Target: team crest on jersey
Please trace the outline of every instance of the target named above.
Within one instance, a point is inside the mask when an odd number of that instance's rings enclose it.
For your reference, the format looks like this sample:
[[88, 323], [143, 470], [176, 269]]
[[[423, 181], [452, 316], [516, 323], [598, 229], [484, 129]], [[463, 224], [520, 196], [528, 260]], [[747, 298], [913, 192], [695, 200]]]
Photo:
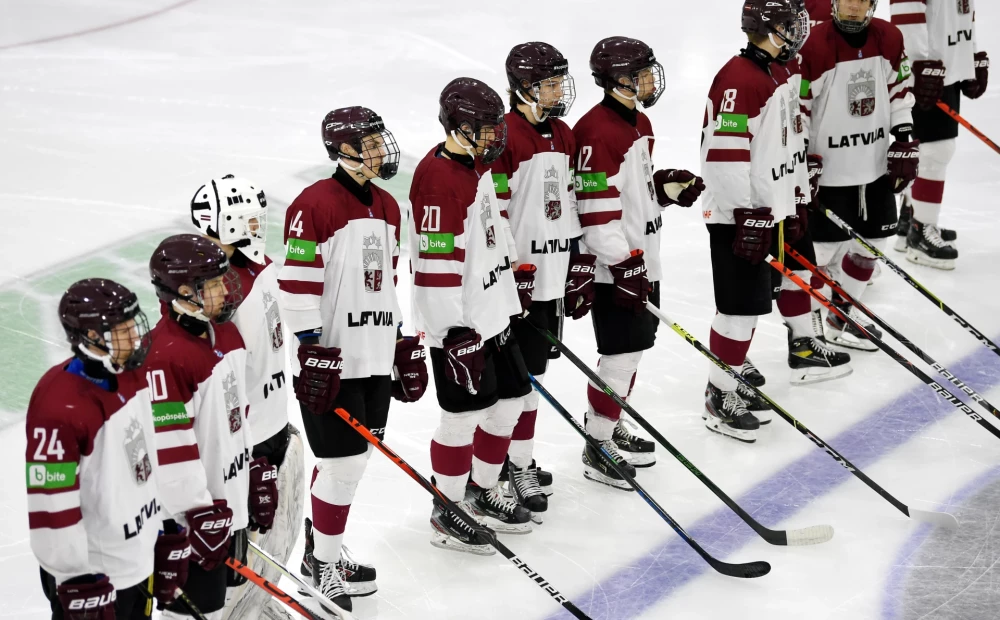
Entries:
[[652, 177], [651, 164], [648, 151], [645, 148], [640, 150], [641, 157], [644, 176], [646, 180], [647, 191], [651, 200], [656, 200], [655, 188]]
[[235, 372], [231, 371], [223, 380], [223, 385], [226, 409], [229, 411], [229, 426], [231, 434], [234, 434], [242, 428], [242, 416], [237, 383]]
[[488, 194], [484, 192], [481, 203], [480, 217], [482, 225], [486, 235], [486, 242], [487, 248], [493, 249], [496, 245], [496, 235], [493, 220], [490, 200]]
[[133, 418], [125, 431], [124, 449], [131, 467], [132, 474], [137, 484], [141, 486], [145, 484], [152, 472], [152, 468], [143, 427], [137, 419]]
[[957, 2], [958, 13], [963, 15], [971, 13], [970, 0], [956, 0]]
[[561, 204], [559, 175], [554, 165], [545, 171], [543, 180], [544, 188], [544, 203], [545, 215], [548, 220], [554, 221], [559, 219], [562, 213]]
[[852, 116], [861, 117], [869, 116], [874, 113], [876, 105], [875, 82], [871, 71], [862, 70], [855, 74], [851, 74], [848, 83], [848, 95], [849, 111]]
[[370, 293], [374, 292], [378, 292], [382, 290], [384, 256], [381, 239], [373, 231], [372, 235], [363, 237], [362, 260], [364, 275], [365, 290]]
[[280, 312], [277, 301], [269, 291], [263, 292], [263, 301], [267, 325], [271, 338], [271, 343], [273, 351], [277, 351], [283, 346], [283, 336]]

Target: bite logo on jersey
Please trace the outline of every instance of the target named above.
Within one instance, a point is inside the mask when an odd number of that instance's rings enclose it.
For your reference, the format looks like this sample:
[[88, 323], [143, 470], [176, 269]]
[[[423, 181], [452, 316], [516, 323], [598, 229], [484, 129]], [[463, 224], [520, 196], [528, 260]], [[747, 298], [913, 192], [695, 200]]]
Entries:
[[861, 117], [869, 116], [874, 113], [876, 106], [875, 82], [871, 71], [862, 70], [857, 73], [850, 74], [847, 88], [849, 111], [852, 116]]
[[149, 457], [148, 446], [143, 427], [137, 419], [133, 418], [126, 429], [123, 445], [126, 455], [131, 467], [133, 477], [137, 485], [141, 486], [145, 484], [152, 472], [151, 461]]
[[488, 194], [484, 193], [481, 200], [480, 217], [481, 223], [486, 236], [486, 244], [487, 248], [492, 249], [496, 247], [496, 235], [494, 226], [490, 199]]
[[544, 210], [545, 216], [548, 220], [553, 221], [558, 220], [562, 214], [559, 176], [555, 166], [552, 166], [545, 171], [543, 180], [544, 198]]
[[56, 489], [73, 487], [76, 483], [77, 462], [49, 463], [27, 462], [26, 467], [26, 482], [28, 488]]
[[262, 300], [265, 311], [265, 316], [267, 327], [271, 337], [271, 346], [274, 351], [278, 351], [283, 346], [283, 337], [282, 324], [279, 307], [275, 298], [268, 290], [263, 293]]
[[242, 428], [242, 418], [240, 402], [236, 377], [234, 371], [231, 371], [222, 381], [226, 408], [228, 411], [229, 425], [231, 434], [234, 434]]
[[364, 277], [365, 291], [369, 293], [378, 292], [382, 290], [384, 256], [381, 239], [374, 232], [369, 236], [363, 236], [362, 259], [362, 263], [364, 271]]

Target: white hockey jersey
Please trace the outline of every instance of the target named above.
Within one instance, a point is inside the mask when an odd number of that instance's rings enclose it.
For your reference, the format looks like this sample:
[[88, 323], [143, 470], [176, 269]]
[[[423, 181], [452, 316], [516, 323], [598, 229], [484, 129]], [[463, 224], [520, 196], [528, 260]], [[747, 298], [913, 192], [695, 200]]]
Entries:
[[804, 163], [804, 128], [800, 122], [794, 85], [799, 78], [786, 66], [773, 62], [765, 67], [741, 54], [729, 60], [717, 74], [710, 89], [703, 123], [701, 148], [702, 176], [706, 186], [703, 207], [703, 218], [706, 224], [735, 224], [733, 209], [769, 207], [776, 223], [795, 213], [795, 188], [802, 185]]
[[277, 279], [277, 268], [267, 256], [263, 265], [245, 259], [238, 251], [231, 259], [232, 269], [239, 275], [244, 298], [233, 318], [233, 322], [239, 330], [245, 343], [247, 360], [246, 377], [246, 391], [250, 407], [249, 418], [252, 436], [257, 443], [265, 441], [284, 429], [288, 422], [287, 407], [291, 376], [288, 368], [281, 313], [278, 301], [280, 294]]
[[74, 358], [52, 368], [41, 378], [30, 399], [26, 422], [27, 446], [25, 456], [30, 545], [41, 566], [59, 582], [86, 574], [106, 574], [116, 589], [129, 588], [147, 579], [153, 571], [153, 550], [161, 523], [161, 505], [158, 496], [154, 427], [148, 392], [141, 371], [126, 371], [102, 385], [82, 374], [83, 362]]
[[244, 529], [248, 525], [249, 466], [254, 445], [247, 417], [248, 401], [245, 391], [246, 354], [242, 337], [233, 323], [214, 325], [207, 339], [193, 336], [170, 317], [165, 305], [160, 305], [163, 315], [151, 333], [152, 347], [144, 366], [152, 401], [159, 465], [160, 498], [167, 516], [186, 526], [185, 511], [211, 505], [214, 500], [225, 500], [233, 513], [233, 530]]
[[536, 266], [533, 300], [546, 301], [563, 298], [570, 256], [571, 240], [582, 235], [574, 190], [572, 159], [575, 153], [575, 144], [571, 129], [560, 119], [548, 119], [550, 133], [544, 136], [519, 113], [510, 111], [505, 117], [508, 135], [506, 147], [498, 160], [491, 165], [491, 172], [500, 207], [508, 215], [519, 262]]
[[442, 145], [438, 145], [426, 155], [416, 168], [410, 192], [411, 210], [409, 225], [411, 245], [410, 256], [413, 278], [412, 307], [415, 326], [431, 347], [440, 347], [451, 327], [468, 327], [475, 329], [484, 340], [497, 335], [509, 325], [510, 317], [521, 312], [506, 237], [503, 233], [504, 220], [490, 172], [476, 159], [475, 170], [441, 155]]
[[[320, 345], [327, 347], [339, 347], [344, 361], [341, 378], [348, 379], [387, 375], [392, 373], [398, 322], [402, 320], [395, 289], [399, 244], [400, 211], [395, 199], [387, 192], [369, 182], [366, 186], [371, 193], [371, 206], [366, 205], [344, 185], [354, 180], [331, 178], [322, 180], [305, 189], [286, 211], [285, 227], [286, 259], [278, 278], [282, 296], [282, 308], [292, 334], [321, 328]], [[293, 374], [299, 374], [296, 338], [291, 352]]]
[[976, 51], [975, 0], [891, 0], [892, 24], [899, 28], [905, 41], [905, 47], [910, 61], [923, 60], [941, 60], [946, 68], [945, 84], [950, 85], [958, 82], [975, 78], [974, 57]]
[[[911, 82], [909, 64], [905, 56], [902, 36], [898, 28], [883, 20], [875, 18], [864, 33], [846, 36], [837, 29], [834, 22], [825, 22], [815, 28], [801, 51], [802, 82], [801, 93], [803, 116], [809, 131], [810, 152], [823, 156], [824, 172], [820, 182], [822, 186], [838, 187], [868, 184], [886, 174], [888, 168], [887, 151], [893, 140], [891, 129], [912, 123], [913, 96], [909, 89]], [[849, 37], [861, 47], [856, 47], [847, 41]]]
[[660, 254], [662, 218], [654, 187], [652, 158], [654, 139], [651, 124], [647, 116], [639, 110], [630, 111], [607, 94], [604, 100], [589, 110], [572, 129], [576, 143], [575, 190], [583, 236], [580, 251], [597, 255], [596, 282], [613, 283], [608, 267], [627, 259], [633, 249], [642, 249], [649, 281], [660, 281], [662, 272]]

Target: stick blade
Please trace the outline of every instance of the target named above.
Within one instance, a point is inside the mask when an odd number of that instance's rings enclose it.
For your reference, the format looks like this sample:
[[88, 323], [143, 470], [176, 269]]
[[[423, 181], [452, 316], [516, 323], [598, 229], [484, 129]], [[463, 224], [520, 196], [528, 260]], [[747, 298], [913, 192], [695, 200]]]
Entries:
[[830, 541], [834, 534], [834, 530], [832, 526], [828, 525], [816, 525], [800, 529], [787, 530], [786, 534], [787, 538], [787, 545], [792, 546], [803, 546], [821, 544]]
[[759, 561], [740, 564], [732, 564], [716, 560], [710, 563], [713, 568], [721, 574], [731, 577], [751, 579], [761, 577], [768, 574], [771, 569], [771, 565], [764, 561]]
[[913, 509], [909, 509], [908, 513], [911, 518], [917, 521], [931, 524], [935, 526], [953, 530], [958, 529], [959, 525], [958, 521], [953, 515], [944, 512], [926, 511]]

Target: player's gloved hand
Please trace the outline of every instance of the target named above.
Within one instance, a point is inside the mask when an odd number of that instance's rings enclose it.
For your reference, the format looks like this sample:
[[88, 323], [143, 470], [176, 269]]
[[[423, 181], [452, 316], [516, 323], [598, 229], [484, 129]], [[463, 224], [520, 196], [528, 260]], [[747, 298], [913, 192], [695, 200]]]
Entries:
[[230, 532], [233, 521], [233, 512], [228, 506], [226, 500], [215, 500], [212, 506], [207, 506], [190, 510], [185, 513], [189, 528], [189, 537], [192, 553], [192, 559], [202, 568], [206, 571], [211, 571], [227, 560], [230, 544]]
[[705, 189], [705, 184], [701, 178], [686, 170], [672, 169], [656, 170], [653, 175], [656, 197], [658, 204], [665, 207], [671, 204], [677, 204], [683, 207], [691, 207]]
[[631, 251], [630, 257], [619, 263], [608, 267], [614, 280], [614, 287], [613, 299], [617, 305], [631, 310], [637, 315], [645, 311], [645, 306], [651, 287], [643, 257], [643, 251], [637, 249]]
[[596, 256], [589, 254], [576, 254], [571, 256], [570, 260], [565, 288], [564, 304], [566, 313], [574, 319], [582, 318], [589, 312], [594, 300], [594, 285], [596, 270]]
[[174, 601], [177, 589], [184, 586], [187, 581], [191, 556], [191, 547], [185, 530], [175, 524], [167, 525], [173, 522], [168, 520], [165, 524], [165, 531], [158, 536], [154, 549], [153, 594], [158, 603], [158, 608], [162, 609]]
[[752, 209], [742, 208], [734, 209], [734, 217], [737, 227], [736, 236], [733, 243], [733, 251], [735, 255], [746, 260], [755, 265], [763, 261], [770, 250], [774, 220], [771, 209], [766, 207]]
[[426, 352], [416, 336], [408, 336], [396, 342], [394, 361], [394, 373], [397, 379], [392, 382], [392, 397], [402, 402], [414, 402], [420, 399], [426, 389], [428, 382], [428, 374], [426, 366]]
[[328, 348], [317, 345], [303, 345], [299, 346], [297, 357], [301, 367], [300, 374], [294, 388], [297, 399], [313, 414], [322, 414], [329, 411], [339, 391], [340, 383], [340, 374], [344, 363], [340, 356], [341, 350], [335, 347]]
[[115, 611], [116, 591], [106, 575], [100, 574], [89, 574], [72, 578], [64, 582], [57, 587], [57, 595], [64, 612], [63, 617], [67, 620], [115, 620], [116, 616]]
[[811, 199], [814, 201], [818, 198], [819, 185], [823, 172], [823, 159], [821, 155], [815, 154], [807, 154], [806, 159], [809, 181]]
[[912, 63], [912, 72], [914, 79], [914, 88], [912, 89], [917, 105], [925, 111], [935, 107], [943, 93], [946, 73], [946, 68], [941, 60], [917, 60]]
[[888, 152], [888, 172], [894, 193], [898, 193], [904, 190], [917, 176], [919, 165], [919, 141], [915, 140], [904, 142], [896, 140], [890, 146]]
[[527, 311], [532, 302], [532, 297], [534, 286], [535, 275], [537, 268], [531, 264], [523, 263], [518, 265], [514, 272], [514, 277], [518, 295], [522, 311]]
[[250, 464], [249, 476], [250, 480], [249, 501], [250, 522], [249, 526], [252, 531], [266, 533], [273, 524], [276, 510], [278, 505], [279, 493], [277, 485], [277, 467], [270, 464], [266, 457], [261, 457], [253, 460]]
[[986, 51], [979, 51], [974, 56], [975, 79], [962, 81], [961, 86], [963, 94], [970, 99], [977, 99], [986, 91], [988, 83], [989, 60]]
[[788, 216], [784, 221], [784, 241], [790, 244], [794, 243], [801, 239], [808, 227], [808, 210], [809, 198], [802, 192], [800, 187], [795, 187], [796, 205], [796, 211], [795, 215]]
[[485, 366], [485, 357], [484, 344], [481, 337], [473, 328], [453, 328], [442, 342], [442, 347], [445, 359], [445, 367], [446, 377], [451, 381], [461, 386], [471, 394], [478, 394], [481, 376]]

